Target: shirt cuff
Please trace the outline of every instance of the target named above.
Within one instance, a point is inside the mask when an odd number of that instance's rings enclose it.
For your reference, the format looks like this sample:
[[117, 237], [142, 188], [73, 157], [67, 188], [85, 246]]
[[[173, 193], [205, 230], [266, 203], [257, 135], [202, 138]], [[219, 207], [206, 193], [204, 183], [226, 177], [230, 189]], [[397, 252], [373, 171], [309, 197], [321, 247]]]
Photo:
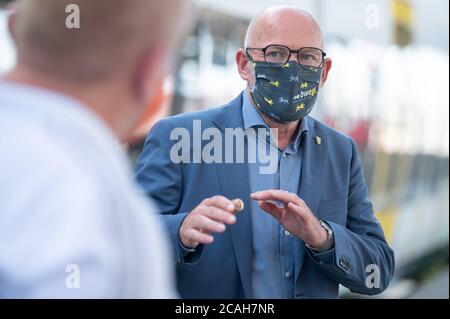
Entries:
[[330, 241], [326, 248], [319, 250], [314, 249], [308, 246], [305, 246], [314, 254], [320, 254], [329, 252], [334, 249], [335, 244], [334, 240], [334, 236]]
[[189, 248], [184, 245], [183, 244], [179, 238], [179, 246], [181, 249], [184, 257], [185, 256], [186, 256], [192, 253], [195, 253], [196, 251], [196, 249], [194, 248]]
[[204, 245], [200, 244], [195, 248], [186, 247], [186, 246], [182, 244], [181, 239], [179, 235], [179, 229], [181, 226], [184, 220], [188, 215], [190, 213], [186, 213], [181, 222], [177, 232], [179, 252], [179, 254], [181, 258], [181, 262], [187, 263], [194, 264], [198, 262], [202, 254]]
[[199, 260], [202, 254], [204, 246], [203, 244], [199, 244], [196, 248], [191, 248], [184, 246], [179, 238], [179, 246], [181, 253], [182, 257], [182, 261], [185, 263], [192, 264], [196, 264]]
[[308, 251], [311, 257], [317, 262], [321, 264], [326, 264], [330, 265], [334, 264], [334, 261], [335, 249], [333, 246], [333, 248], [327, 251], [323, 252], [315, 252], [310, 249], [308, 249]]

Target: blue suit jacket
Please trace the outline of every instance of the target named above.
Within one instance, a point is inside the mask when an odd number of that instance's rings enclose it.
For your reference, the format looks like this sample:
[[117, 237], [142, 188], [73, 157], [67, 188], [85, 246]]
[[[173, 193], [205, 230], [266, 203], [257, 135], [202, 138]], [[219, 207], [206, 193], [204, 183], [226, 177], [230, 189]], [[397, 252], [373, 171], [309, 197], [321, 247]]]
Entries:
[[[171, 131], [176, 128], [185, 128], [192, 134], [194, 120], [201, 120], [202, 130], [212, 127], [221, 129], [243, 127], [242, 95], [223, 107], [166, 118], [157, 123], [149, 134], [142, 154], [137, 163], [137, 180], [146, 192], [157, 204], [173, 245], [179, 293], [184, 298], [252, 298], [252, 234], [247, 164], [190, 163], [174, 164], [170, 158], [170, 150], [176, 142], [170, 140]], [[392, 277], [394, 269], [394, 255], [385, 240], [382, 228], [374, 216], [355, 143], [347, 137], [309, 117], [310, 126], [302, 146], [302, 169], [298, 196], [303, 199], [317, 217], [328, 222], [334, 231], [335, 248], [328, 252], [316, 255], [304, 248], [302, 239], [297, 241], [298, 253], [295, 278], [295, 298], [337, 298], [339, 283], [356, 292], [366, 294], [376, 294], [386, 289]], [[204, 199], [220, 194], [230, 199], [239, 198], [244, 200], [245, 210], [237, 214], [237, 223], [221, 234], [215, 234], [214, 243], [199, 247], [196, 253], [184, 257], [179, 244], [178, 230], [185, 216]], [[379, 285], [366, 285], [366, 281], [372, 282], [368, 275], [376, 276], [371, 264], [379, 266]], [[317, 136], [322, 140], [317, 144]]]

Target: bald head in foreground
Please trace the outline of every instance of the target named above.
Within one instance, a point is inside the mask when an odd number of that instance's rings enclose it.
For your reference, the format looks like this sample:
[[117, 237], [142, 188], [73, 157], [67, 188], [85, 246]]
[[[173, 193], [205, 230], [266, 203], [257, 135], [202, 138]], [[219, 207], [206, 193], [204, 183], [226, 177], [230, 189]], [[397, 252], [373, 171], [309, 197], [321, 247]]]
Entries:
[[[22, 0], [17, 3], [17, 13], [14, 18], [12, 33], [17, 45], [18, 55], [18, 65], [5, 79], [46, 87], [60, 91], [78, 99], [104, 119], [107, 123], [122, 140], [126, 140], [129, 134], [152, 97], [156, 84], [168, 69], [171, 50], [179, 40], [180, 32], [186, 20], [187, 1], [175, 0], [164, 1], [116, 0], [100, 1], [80, 0], [74, 1], [48, 0], [42, 1]], [[76, 4], [80, 11], [80, 29], [71, 29], [66, 26], [66, 20], [69, 14], [66, 10], [69, 4]]]
[[[138, 180], [148, 195], [154, 197], [170, 235], [176, 267], [179, 292], [184, 298], [337, 298], [339, 283], [362, 294], [376, 294], [386, 289], [393, 275], [394, 255], [385, 240], [381, 226], [374, 216], [355, 143], [352, 139], [328, 127], [308, 115], [315, 104], [319, 90], [325, 83], [332, 64], [324, 51], [323, 38], [318, 23], [310, 14], [295, 6], [278, 6], [268, 8], [254, 18], [249, 26], [244, 46], [236, 55], [238, 73], [247, 83], [245, 90], [235, 99], [222, 107], [160, 120], [150, 132], [136, 169]], [[196, 140], [199, 120], [205, 140]], [[365, 271], [370, 266], [377, 271], [375, 276]], [[240, 199], [243, 204], [237, 207], [235, 199]], [[227, 140], [231, 129], [233, 140]], [[194, 138], [186, 141], [185, 134]]]
[[[10, 30], [17, 46], [18, 58], [16, 68], [0, 79], [0, 125], [2, 129], [0, 165], [0, 199], [2, 206], [0, 229], [0, 298], [176, 298], [167, 239], [150, 201], [142, 196], [132, 179], [127, 157], [118, 146], [118, 142], [127, 140], [153, 96], [156, 85], [167, 71], [172, 51], [186, 22], [186, 0], [150, 1], [124, 0], [19, 0], [10, 21]], [[65, 23], [69, 19], [80, 19], [80, 28], [71, 28]]]

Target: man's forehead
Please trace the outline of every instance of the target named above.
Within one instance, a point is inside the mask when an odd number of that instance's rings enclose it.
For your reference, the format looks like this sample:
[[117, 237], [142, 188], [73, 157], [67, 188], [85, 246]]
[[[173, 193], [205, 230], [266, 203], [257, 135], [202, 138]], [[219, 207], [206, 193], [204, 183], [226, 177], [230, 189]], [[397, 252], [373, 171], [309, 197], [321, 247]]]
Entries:
[[302, 47], [315, 47], [322, 48], [322, 38], [320, 33], [315, 32], [313, 33], [307, 30], [300, 28], [287, 28], [279, 27], [277, 28], [269, 29], [264, 32], [259, 32], [258, 36], [254, 37], [253, 45], [256, 45], [258, 47], [265, 47], [269, 45], [276, 44], [283, 45], [287, 46], [292, 49], [298, 49]]
[[255, 17], [249, 27], [247, 38], [247, 45], [252, 46], [264, 47], [271, 44], [280, 44], [285, 45], [293, 49], [309, 46], [322, 48], [323, 44], [322, 36], [320, 28], [318, 24], [314, 18], [306, 12], [297, 8], [283, 8], [267, 9], [259, 15]]

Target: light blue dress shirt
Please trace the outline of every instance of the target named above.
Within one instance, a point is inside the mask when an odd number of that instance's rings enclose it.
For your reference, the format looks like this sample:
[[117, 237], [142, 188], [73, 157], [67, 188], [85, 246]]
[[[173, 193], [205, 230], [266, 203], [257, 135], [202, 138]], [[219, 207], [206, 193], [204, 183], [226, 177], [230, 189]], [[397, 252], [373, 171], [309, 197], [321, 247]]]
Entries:
[[[278, 223], [272, 216], [261, 209], [256, 201], [252, 201], [251, 213], [252, 217], [254, 254], [253, 271], [253, 290], [255, 298], [294, 298], [294, 279], [296, 270], [294, 259], [296, 255], [294, 251], [294, 241], [298, 240]], [[297, 134], [293, 140], [284, 150], [280, 150], [273, 141], [274, 136], [270, 137], [269, 128], [255, 107], [251, 103], [246, 91], [243, 96], [243, 118], [245, 130], [261, 128], [267, 128], [267, 137], [265, 145], [257, 144], [258, 151], [267, 151], [268, 147], [278, 154], [278, 168], [274, 174], [261, 174], [260, 167], [262, 163], [249, 163], [250, 192], [255, 192], [270, 189], [278, 189], [297, 194], [301, 175], [301, 142], [302, 136], [308, 129], [307, 117], [302, 120]], [[247, 134], [249, 142], [255, 143], [257, 141], [250, 141], [253, 135]]]

